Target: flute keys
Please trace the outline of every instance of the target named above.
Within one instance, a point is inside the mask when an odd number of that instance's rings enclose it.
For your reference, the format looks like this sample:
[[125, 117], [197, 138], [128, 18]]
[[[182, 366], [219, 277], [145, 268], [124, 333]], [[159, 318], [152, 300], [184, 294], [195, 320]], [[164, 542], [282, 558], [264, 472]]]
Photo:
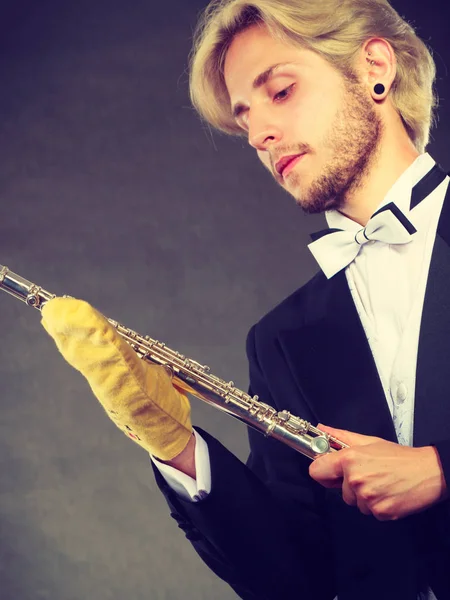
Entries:
[[326, 437], [320, 436], [318, 436], [311, 441], [311, 448], [315, 453], [320, 455], [323, 454], [328, 453], [330, 450], [330, 445], [329, 441]]

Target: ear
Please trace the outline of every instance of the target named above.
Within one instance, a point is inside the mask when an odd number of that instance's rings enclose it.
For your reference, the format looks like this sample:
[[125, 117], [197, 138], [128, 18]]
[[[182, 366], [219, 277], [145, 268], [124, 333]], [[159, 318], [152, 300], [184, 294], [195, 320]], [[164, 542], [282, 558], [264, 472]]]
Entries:
[[[370, 94], [375, 101], [384, 101], [388, 95], [396, 76], [397, 63], [395, 53], [390, 43], [383, 38], [369, 38], [362, 46], [358, 60], [358, 69], [360, 73], [361, 82], [367, 86]], [[382, 84], [386, 90], [381, 94], [377, 94], [374, 90], [376, 84]]]

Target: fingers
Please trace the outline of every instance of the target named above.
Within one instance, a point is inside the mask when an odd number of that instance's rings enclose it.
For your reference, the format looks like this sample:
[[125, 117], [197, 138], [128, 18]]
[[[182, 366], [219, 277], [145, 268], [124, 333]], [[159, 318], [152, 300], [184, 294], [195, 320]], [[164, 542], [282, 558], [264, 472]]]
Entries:
[[365, 445], [373, 443], [379, 440], [378, 438], [357, 433], [332, 427], [320, 423], [316, 426], [321, 430], [335, 438], [350, 446], [361, 445]]
[[314, 460], [309, 467], [309, 472], [312, 478], [326, 488], [341, 488], [342, 492], [342, 498], [347, 505], [357, 507], [364, 515], [371, 515], [372, 513], [365, 500], [358, 492], [359, 487], [346, 471], [346, 461], [344, 460], [345, 454], [349, 452], [348, 450], [343, 450], [338, 452], [325, 455]]
[[342, 497], [345, 503], [351, 506], [356, 506], [358, 502], [358, 500], [356, 494], [351, 487], [347, 479], [344, 478], [342, 485]]
[[342, 485], [342, 497], [345, 503], [350, 506], [356, 506], [362, 514], [367, 515], [371, 515], [372, 513], [365, 500], [358, 494], [356, 489], [350, 484], [347, 478], [344, 478]]
[[329, 453], [314, 460], [309, 467], [309, 472], [310, 476], [324, 487], [329, 488], [341, 487], [343, 476], [342, 464], [338, 453]]
[[357, 498], [357, 507], [360, 511], [362, 513], [365, 515], [372, 515], [372, 512], [367, 505], [361, 498]]

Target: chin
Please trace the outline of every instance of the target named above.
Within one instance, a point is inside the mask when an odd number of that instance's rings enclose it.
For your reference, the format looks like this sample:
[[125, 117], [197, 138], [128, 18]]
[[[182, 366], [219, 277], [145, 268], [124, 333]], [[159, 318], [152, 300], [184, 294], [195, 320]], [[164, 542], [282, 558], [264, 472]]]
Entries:
[[329, 200], [327, 201], [322, 198], [319, 199], [315, 198], [305, 197], [305, 194], [293, 194], [296, 204], [302, 209], [304, 213], [309, 214], [322, 214], [326, 211], [333, 207], [333, 202]]
[[294, 198], [296, 203], [300, 208], [306, 212], [308, 212], [312, 209], [310, 204], [304, 197], [297, 194], [292, 194]]
[[286, 184], [283, 186], [286, 192], [292, 196], [295, 200], [297, 204], [303, 208], [309, 204], [308, 197], [308, 193], [309, 189], [304, 186], [300, 186], [299, 182], [293, 182]]
[[317, 212], [316, 208], [312, 206], [303, 200], [299, 199], [295, 198], [297, 206], [301, 208], [305, 214], [313, 214]]

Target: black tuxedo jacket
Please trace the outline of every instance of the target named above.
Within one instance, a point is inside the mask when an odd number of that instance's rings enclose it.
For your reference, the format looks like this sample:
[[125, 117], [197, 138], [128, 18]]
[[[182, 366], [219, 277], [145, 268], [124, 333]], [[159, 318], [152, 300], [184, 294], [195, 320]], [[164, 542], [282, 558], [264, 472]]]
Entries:
[[[287, 598], [331, 600], [338, 594], [340, 600], [416, 600], [418, 592], [430, 586], [439, 600], [450, 599], [450, 500], [446, 500], [423, 512], [397, 521], [381, 522], [344, 503], [339, 490], [325, 490], [308, 476], [309, 460], [281, 443], [250, 430], [251, 455], [245, 466], [206, 432], [201, 432], [209, 447], [212, 475], [212, 490], [207, 498], [197, 503], [186, 502], [175, 494], [155, 470], [157, 481], [172, 510], [172, 514], [205, 562], [245, 600], [279, 600]], [[344, 270], [329, 280], [321, 273], [280, 304], [250, 330], [247, 346], [250, 368], [250, 392], [279, 410], [286, 409], [307, 420], [396, 441], [395, 431], [371, 351], [349, 290]], [[450, 191], [444, 203], [433, 250], [422, 316], [416, 376], [414, 446], [436, 445], [447, 483], [450, 489]]]

